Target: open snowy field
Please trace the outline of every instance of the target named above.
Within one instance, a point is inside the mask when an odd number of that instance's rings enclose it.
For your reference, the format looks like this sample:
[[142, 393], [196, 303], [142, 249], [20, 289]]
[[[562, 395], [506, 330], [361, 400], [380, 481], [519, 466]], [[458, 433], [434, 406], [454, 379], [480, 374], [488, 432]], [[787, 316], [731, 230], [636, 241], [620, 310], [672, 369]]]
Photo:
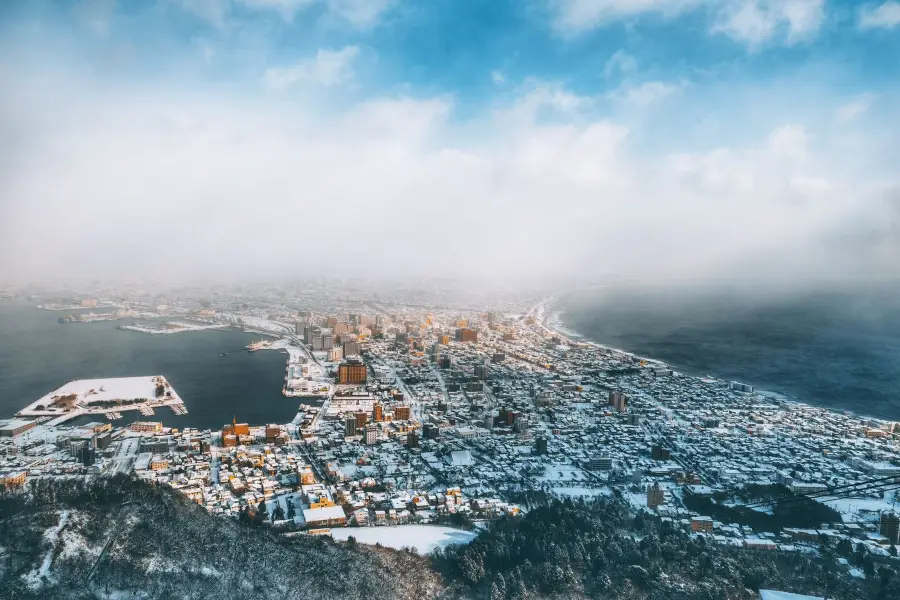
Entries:
[[156, 381], [159, 376], [144, 376], [139, 377], [80, 380], [72, 381], [41, 398], [38, 403], [49, 406], [54, 397], [76, 394], [78, 402], [87, 403], [106, 401], [142, 399], [156, 399]]
[[332, 529], [333, 539], [345, 541], [352, 535], [358, 542], [373, 545], [380, 542], [382, 546], [398, 549], [405, 547], [415, 547], [420, 554], [425, 554], [439, 547], [443, 547], [453, 544], [466, 544], [476, 537], [476, 533], [442, 526], [416, 525], [401, 525], [395, 526], [350, 528]]

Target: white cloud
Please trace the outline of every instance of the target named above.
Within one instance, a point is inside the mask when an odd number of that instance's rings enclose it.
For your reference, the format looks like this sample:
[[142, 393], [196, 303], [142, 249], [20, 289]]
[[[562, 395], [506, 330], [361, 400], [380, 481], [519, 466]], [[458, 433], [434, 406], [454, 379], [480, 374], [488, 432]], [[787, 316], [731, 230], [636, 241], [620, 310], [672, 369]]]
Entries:
[[[326, 14], [357, 29], [370, 29], [375, 26], [386, 11], [394, 5], [396, 0], [233, 0], [235, 4], [245, 9], [262, 12], [272, 11], [278, 14], [287, 22], [291, 22], [298, 13], [314, 5], [324, 6]], [[219, 29], [225, 27], [232, 15], [232, 0], [162, 0], [179, 6], [184, 10], [208, 22]]]
[[845, 122], [853, 121], [868, 112], [875, 100], [875, 96], [871, 94], [864, 94], [856, 99], [838, 107], [835, 112], [835, 116], [838, 121]]
[[226, 25], [227, 19], [230, 13], [230, 5], [229, 0], [167, 0], [179, 6], [184, 10], [220, 29]]
[[812, 38], [818, 33], [825, 19], [825, 0], [548, 0], [553, 14], [553, 27], [563, 35], [576, 35], [618, 21], [648, 15], [656, 15], [666, 18], [673, 18], [706, 7], [715, 17], [709, 32], [726, 34], [736, 40], [754, 47], [776, 38], [786, 45], [792, 45]]
[[506, 76], [501, 71], [495, 70], [491, 72], [491, 76], [492, 82], [496, 85], [503, 85], [506, 81]]
[[395, 0], [327, 0], [329, 11], [359, 29], [369, 29], [376, 25], [383, 14], [394, 5]]
[[548, 111], [554, 115], [570, 118], [577, 116], [579, 112], [595, 104], [595, 98], [576, 94], [557, 83], [528, 79], [519, 91], [519, 95], [512, 107], [498, 112], [503, 118], [523, 121], [527, 123], [531, 123], [537, 120], [541, 114]]
[[555, 17], [554, 25], [557, 30], [565, 34], [574, 35], [593, 29], [619, 19], [637, 16], [648, 13], [656, 13], [665, 16], [672, 16], [701, 5], [703, 0], [548, 0]]
[[603, 72], [604, 78], [609, 78], [617, 74], [627, 75], [637, 70], [638, 64], [637, 59], [620, 48], [608, 59], [604, 66]]
[[313, 83], [326, 87], [330, 87], [351, 81], [354, 75], [353, 64], [359, 53], [358, 46], [348, 46], [339, 50], [320, 49], [314, 58], [303, 60], [293, 66], [271, 67], [267, 69], [263, 77], [264, 84], [273, 89], [282, 90], [304, 83]]
[[877, 7], [869, 6], [864, 7], [860, 10], [859, 19], [859, 27], [862, 29], [873, 29], [878, 28], [891, 29], [900, 25], [900, 3], [895, 0], [888, 0]]
[[316, 3], [319, 0], [235, 0], [240, 4], [249, 9], [258, 10], [271, 10], [280, 14], [285, 21], [292, 21], [296, 13]]
[[784, 44], [791, 45], [810, 39], [816, 35], [824, 22], [825, 14], [825, 0], [737, 0], [725, 2], [717, 20], [710, 31], [714, 33], [722, 33], [753, 48], [757, 47], [776, 38], [782, 39]]
[[[655, 278], [770, 275], [766, 269], [788, 269], [800, 279], [813, 269], [828, 270], [832, 255], [822, 240], [853, 222], [878, 223], [880, 207], [870, 199], [867, 179], [847, 170], [849, 162], [827, 151], [840, 142], [800, 125], [785, 125], [744, 144], [684, 153], [679, 139], [647, 153], [632, 143], [632, 127], [611, 119], [590, 116], [595, 101], [548, 82], [528, 82], [512, 107], [461, 123], [449, 98], [376, 97], [336, 111], [303, 100], [288, 104], [271, 95], [227, 97], [220, 90], [117, 87], [109, 82], [56, 77], [0, 69], [0, 85], [16, 92], [0, 99], [0, 129], [13, 133], [2, 140], [29, 140], [16, 148], [14, 165], [0, 164], [5, 196], [0, 206], [0, 252], [5, 274], [38, 277], [59, 274], [182, 277], [283, 277], [288, 274], [447, 275], [545, 279], [567, 275], [590, 278], [612, 276]], [[322, 80], [322, 71], [306, 63], [279, 82]], [[872, 270], [897, 269], [886, 260], [860, 264]], [[454, 240], [448, 251], [427, 251], [439, 239]], [[756, 274], [746, 271], [747, 261], [760, 263]], [[552, 111], [556, 119], [535, 118], [540, 111]], [[326, 81], [343, 79], [330, 70]]]
[[633, 107], [644, 108], [677, 94], [681, 92], [687, 84], [683, 82], [678, 84], [674, 84], [658, 81], [651, 81], [637, 85], [627, 84], [615, 90], [608, 95], [610, 99]]
[[769, 149], [774, 157], [779, 158], [801, 161], [807, 158], [808, 152], [808, 136], [804, 127], [794, 124], [789, 124], [780, 127], [771, 132], [768, 138]]

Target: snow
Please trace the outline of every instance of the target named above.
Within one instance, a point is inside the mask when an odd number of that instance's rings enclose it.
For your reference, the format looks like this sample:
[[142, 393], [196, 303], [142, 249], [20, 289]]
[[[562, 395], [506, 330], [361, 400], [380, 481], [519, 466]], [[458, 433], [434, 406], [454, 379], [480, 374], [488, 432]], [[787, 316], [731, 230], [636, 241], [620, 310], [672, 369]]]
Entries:
[[452, 544], [466, 544], [476, 537], [476, 533], [442, 526], [416, 525], [398, 525], [400, 526], [381, 527], [345, 528], [332, 530], [332, 536], [337, 540], [347, 540], [351, 535], [360, 543], [373, 545], [379, 543], [383, 546], [396, 549], [401, 549], [405, 547], [415, 547], [420, 554], [426, 554], [437, 548], [442, 548]]
[[760, 596], [761, 600], [824, 600], [820, 597], [818, 597], [771, 590], [760, 590]]
[[170, 334], [193, 331], [199, 331], [225, 328], [230, 326], [227, 324], [205, 324], [187, 323], [174, 321], [166, 324], [178, 326], [172, 329], [137, 325], [121, 325], [120, 329], [155, 335], [158, 334]]
[[582, 481], [588, 481], [589, 477], [580, 469], [572, 465], [562, 464], [553, 464], [547, 466], [543, 475], [536, 477], [537, 480], [543, 482], [559, 482]]
[[630, 503], [633, 507], [638, 509], [647, 508], [647, 495], [644, 493], [640, 493], [626, 492], [625, 495], [626, 500]]
[[[843, 498], [821, 497], [816, 500], [838, 511], [841, 515], [844, 522], [854, 522], [862, 520], [877, 520], [879, 512], [888, 511], [892, 510], [892, 505], [882, 499], [862, 498]], [[859, 513], [868, 513], [868, 515], [864, 514]]]
[[560, 496], [577, 497], [584, 497], [607, 496], [611, 495], [612, 491], [609, 487], [596, 488], [574, 487], [555, 487], [551, 489], [553, 493]]
[[52, 397], [73, 394], [78, 396], [77, 401], [86, 403], [141, 398], [156, 399], [156, 376], [81, 380], [70, 382], [43, 397], [37, 402], [49, 406]]
[[65, 510], [60, 513], [59, 521], [55, 528], [46, 531], [44, 535], [50, 545], [44, 557], [41, 565], [37, 570], [33, 570], [26, 575], [24, 577], [28, 586], [33, 589], [39, 588], [42, 584], [45, 578], [49, 579], [49, 573], [57, 540], [61, 531], [67, 524], [69, 517], [69, 511]]

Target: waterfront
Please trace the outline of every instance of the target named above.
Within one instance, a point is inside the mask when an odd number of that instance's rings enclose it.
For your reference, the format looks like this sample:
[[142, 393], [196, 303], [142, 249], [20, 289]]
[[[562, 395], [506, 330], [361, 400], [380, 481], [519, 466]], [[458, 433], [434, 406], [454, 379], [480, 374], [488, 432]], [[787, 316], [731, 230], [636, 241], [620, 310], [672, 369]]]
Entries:
[[891, 289], [844, 292], [820, 292], [765, 300], [722, 294], [673, 294], [662, 289], [622, 290], [596, 289], [572, 294], [561, 300], [552, 310], [559, 311], [565, 327], [592, 341], [661, 360], [692, 374], [705, 374], [741, 381], [815, 405], [893, 420], [900, 420], [900, 303]]
[[59, 313], [37, 309], [32, 303], [0, 300], [0, 418], [10, 416], [42, 396], [71, 380], [96, 378], [125, 377], [158, 373], [164, 375], [185, 402], [189, 414], [176, 417], [169, 408], [158, 409], [154, 417], [142, 417], [136, 413], [124, 413], [124, 418], [113, 422], [118, 426], [136, 419], [160, 420], [167, 426], [182, 427], [217, 428], [234, 417], [251, 423], [288, 422], [294, 418], [300, 401], [282, 396], [286, 354], [272, 351], [248, 353], [243, 347], [260, 336], [231, 329], [189, 332], [178, 335], [150, 335], [116, 329], [117, 321], [58, 324]]

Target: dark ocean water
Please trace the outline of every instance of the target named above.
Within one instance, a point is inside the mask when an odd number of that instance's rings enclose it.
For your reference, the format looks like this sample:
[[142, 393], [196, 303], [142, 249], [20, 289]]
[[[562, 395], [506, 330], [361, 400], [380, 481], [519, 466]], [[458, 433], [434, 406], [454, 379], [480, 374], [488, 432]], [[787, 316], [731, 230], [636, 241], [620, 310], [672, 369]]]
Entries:
[[281, 395], [287, 355], [274, 351], [247, 352], [244, 347], [259, 336], [234, 330], [189, 332], [169, 335], [152, 335], [116, 329], [117, 322], [59, 324], [57, 320], [61, 313], [36, 309], [32, 304], [16, 301], [0, 301], [0, 418], [11, 416], [20, 409], [71, 380], [160, 374], [165, 376], [184, 401], [190, 414], [175, 417], [169, 408], [156, 409], [156, 417], [140, 417], [137, 411], [123, 412], [124, 419], [114, 422], [120, 424], [140, 419], [159, 420], [169, 426], [182, 427], [218, 428], [236, 416], [238, 420], [256, 424], [289, 422], [296, 415], [299, 402]]
[[871, 289], [848, 292], [820, 292], [772, 298], [758, 295], [751, 299], [745, 294], [682, 293], [650, 288], [638, 290], [617, 290], [599, 289], [574, 293], [560, 301], [564, 325], [593, 341], [664, 361], [688, 373], [713, 375], [721, 378], [740, 381], [816, 405], [892, 420], [900, 420], [900, 293], [895, 289]]

